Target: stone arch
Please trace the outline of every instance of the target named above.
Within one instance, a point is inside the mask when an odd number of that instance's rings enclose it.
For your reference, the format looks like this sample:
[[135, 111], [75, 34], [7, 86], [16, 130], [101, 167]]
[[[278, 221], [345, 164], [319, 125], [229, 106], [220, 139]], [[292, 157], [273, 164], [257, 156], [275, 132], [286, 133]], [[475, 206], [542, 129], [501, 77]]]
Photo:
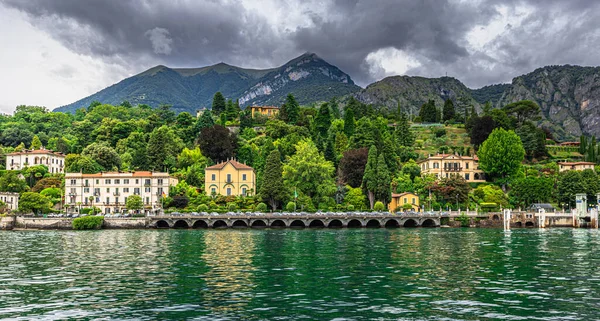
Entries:
[[189, 225], [187, 221], [183, 220], [178, 220], [174, 223], [173, 228], [189, 228]]
[[525, 227], [533, 227], [535, 226], [534, 222], [528, 221], [525, 223]]
[[304, 222], [300, 220], [295, 220], [291, 222], [290, 227], [300, 228], [304, 228], [306, 226]]
[[312, 228], [321, 228], [325, 227], [325, 225], [322, 220], [316, 219], [314, 220], [313, 220], [309, 223], [309, 227]]
[[164, 220], [160, 220], [156, 222], [155, 226], [158, 228], [168, 228], [170, 227], [168, 222]]
[[404, 222], [403, 227], [417, 227], [418, 225], [417, 221], [416, 221], [413, 219], [409, 219]]
[[500, 219], [499, 215], [495, 214], [492, 216], [492, 220], [496, 221], [500, 220]]
[[270, 226], [273, 228], [285, 228], [286, 226], [285, 222], [282, 220], [276, 220], [272, 222]]
[[381, 223], [377, 220], [376, 219], [372, 219], [368, 221], [366, 225], [367, 228], [379, 228], [381, 227]]
[[387, 228], [396, 228], [400, 227], [400, 226], [399, 222], [395, 219], [390, 219], [386, 221], [385, 226]]
[[256, 220], [252, 222], [251, 225], [252, 228], [263, 228], [267, 227], [266, 223], [262, 220]]
[[426, 221], [425, 219], [421, 225], [423, 227], [436, 227], [436, 223], [435, 222], [433, 219], [426, 219]]
[[232, 227], [235, 228], [247, 228], [248, 226], [248, 225], [245, 221], [241, 220], [237, 220], [233, 222]]
[[343, 227], [343, 223], [339, 220], [337, 219], [333, 219], [335, 220], [330, 221], [328, 225], [329, 228], [341, 228]]
[[212, 226], [214, 228], [226, 228], [228, 227], [226, 222], [222, 220], [218, 220], [214, 222]]
[[198, 220], [194, 222], [192, 227], [195, 228], [208, 228], [208, 223], [206, 221], [202, 220]]
[[352, 219], [347, 223], [347, 227], [350, 228], [359, 228], [363, 227], [361, 222], [360, 221], [356, 219]]
[[480, 179], [480, 174], [479, 173], [475, 173], [474, 176], [474, 180], [480, 180], [481, 178]]
[[520, 222], [516, 222], [514, 223], [515, 227], [519, 227], [519, 228], [523, 226], [522, 222], [518, 221]]
[[34, 160], [34, 165], [38, 164], [39, 160], [39, 157], [35, 157]]

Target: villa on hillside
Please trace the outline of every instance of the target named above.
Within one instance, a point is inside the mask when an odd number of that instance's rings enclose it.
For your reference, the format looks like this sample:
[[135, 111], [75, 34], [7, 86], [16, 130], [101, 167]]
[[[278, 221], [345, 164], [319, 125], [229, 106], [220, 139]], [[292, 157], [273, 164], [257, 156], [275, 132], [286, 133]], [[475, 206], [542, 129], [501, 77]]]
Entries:
[[411, 210], [416, 212], [420, 212], [419, 196], [413, 193], [409, 192], [405, 192], [398, 194], [392, 193], [392, 199], [388, 206], [388, 210], [392, 213], [399, 211], [404, 211], [404, 205], [409, 204], [411, 205]]
[[164, 172], [138, 171], [136, 172], [103, 172], [95, 174], [65, 173], [65, 204], [69, 212], [78, 212], [83, 207], [98, 207], [103, 214], [114, 214], [127, 213], [126, 203], [129, 196], [138, 195], [142, 198], [143, 208], [143, 213], [147, 214], [162, 209], [162, 199], [168, 196], [170, 187], [177, 185], [178, 180]]
[[261, 115], [269, 118], [274, 117], [279, 113], [280, 108], [275, 106], [252, 106], [248, 107], [251, 112], [252, 119], [256, 117], [256, 115]]
[[256, 188], [256, 179], [255, 170], [251, 167], [245, 164], [243, 164], [231, 158], [230, 160], [205, 168], [205, 190], [207, 195], [244, 196], [249, 195], [254, 193]]
[[2, 201], [5, 205], [7, 210], [10, 211], [14, 211], [18, 210], [19, 193], [7, 192], [0, 192], [0, 201]]
[[432, 174], [439, 178], [447, 178], [454, 174], [456, 174], [462, 177], [468, 182], [478, 183], [481, 182], [485, 182], [485, 175], [479, 168], [478, 159], [476, 155], [475, 157], [469, 156], [464, 156], [453, 154], [439, 154], [432, 156], [430, 156], [426, 159], [417, 162], [421, 167], [421, 174]]
[[22, 150], [24, 151], [10, 153], [6, 155], [6, 170], [21, 170], [26, 167], [41, 165], [47, 166], [49, 173], [64, 173], [64, 167], [65, 155], [61, 153], [49, 150], [42, 148], [38, 150]]
[[582, 171], [586, 169], [590, 169], [595, 170], [595, 163], [591, 162], [558, 162], [559, 170], [559, 172], [567, 171], [571, 170]]

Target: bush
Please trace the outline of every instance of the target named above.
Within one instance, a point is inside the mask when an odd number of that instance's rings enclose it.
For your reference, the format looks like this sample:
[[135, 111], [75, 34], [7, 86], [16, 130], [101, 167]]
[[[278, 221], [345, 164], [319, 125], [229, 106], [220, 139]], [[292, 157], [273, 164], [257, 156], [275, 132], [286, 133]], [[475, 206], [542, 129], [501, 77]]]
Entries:
[[293, 202], [288, 202], [286, 206], [286, 211], [291, 212], [295, 211], [296, 207], [296, 204]]
[[383, 211], [385, 208], [384, 204], [380, 201], [379, 201], [375, 203], [374, 208], [375, 211]]
[[256, 211], [261, 212], [266, 212], [267, 210], [267, 206], [266, 204], [261, 202], [262, 203], [259, 203], [256, 207]]
[[347, 206], [347, 210], [349, 211], [353, 211], [354, 209], [354, 205], [351, 204]]
[[105, 219], [101, 216], [87, 216], [83, 217], [77, 218], [72, 221], [72, 226], [74, 230], [83, 230], [100, 229], [103, 223], [103, 219]]
[[434, 136], [438, 138], [446, 136], [446, 129], [444, 128], [436, 128], [433, 130]]
[[422, 118], [419, 116], [418, 116], [413, 119], [413, 123], [420, 123], [422, 122]]
[[202, 204], [198, 206], [197, 210], [200, 212], [206, 212], [210, 209], [209, 208], [206, 204]]
[[227, 205], [227, 209], [232, 212], [237, 210], [237, 205], [234, 203], [228, 203]]

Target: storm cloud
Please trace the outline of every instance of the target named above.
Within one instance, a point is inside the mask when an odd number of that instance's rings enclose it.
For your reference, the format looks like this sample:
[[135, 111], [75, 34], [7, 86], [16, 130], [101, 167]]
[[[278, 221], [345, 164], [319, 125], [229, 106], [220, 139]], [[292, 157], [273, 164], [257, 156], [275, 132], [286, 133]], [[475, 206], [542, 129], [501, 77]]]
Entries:
[[259, 2], [234, 0], [188, 1], [167, 1], [125, 0], [120, 1], [80, 0], [47, 1], [43, 0], [0, 0], [0, 5], [25, 13], [31, 24], [45, 32], [71, 51], [139, 72], [159, 63], [174, 67], [196, 67], [223, 62], [249, 68], [265, 68], [278, 66], [305, 52], [314, 52], [349, 74], [358, 84], [363, 86], [387, 76], [399, 73], [432, 77], [447, 75], [458, 78], [473, 88], [495, 83], [508, 82], [514, 77], [545, 65], [562, 64], [600, 65], [600, 10], [598, 1], [520, 0], [505, 1], [493, 0], [468, 1], [452, 0], [397, 0], [263, 1]]

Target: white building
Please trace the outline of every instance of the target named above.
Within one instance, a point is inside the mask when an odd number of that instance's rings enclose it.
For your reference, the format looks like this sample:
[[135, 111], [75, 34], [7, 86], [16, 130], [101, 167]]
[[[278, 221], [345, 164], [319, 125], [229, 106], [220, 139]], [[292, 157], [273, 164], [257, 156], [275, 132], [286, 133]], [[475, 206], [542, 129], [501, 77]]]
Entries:
[[24, 150], [20, 152], [15, 152], [7, 154], [6, 159], [6, 170], [20, 170], [24, 168], [39, 165], [44, 165], [48, 167], [49, 173], [64, 173], [64, 167], [65, 155], [59, 152], [55, 152], [51, 150], [41, 149], [37, 150]]
[[0, 201], [4, 202], [6, 206], [9, 211], [14, 211], [18, 210], [19, 193], [5, 192], [0, 192]]
[[178, 180], [167, 173], [161, 172], [139, 171], [135, 172], [108, 172], [93, 174], [69, 173], [65, 174], [65, 204], [69, 212], [74, 213], [79, 212], [80, 208], [98, 207], [104, 214], [127, 213], [126, 202], [128, 197], [134, 195], [140, 195], [144, 205], [143, 212], [147, 214], [162, 209], [162, 202], [163, 196], [168, 196], [170, 187], [177, 184]]

